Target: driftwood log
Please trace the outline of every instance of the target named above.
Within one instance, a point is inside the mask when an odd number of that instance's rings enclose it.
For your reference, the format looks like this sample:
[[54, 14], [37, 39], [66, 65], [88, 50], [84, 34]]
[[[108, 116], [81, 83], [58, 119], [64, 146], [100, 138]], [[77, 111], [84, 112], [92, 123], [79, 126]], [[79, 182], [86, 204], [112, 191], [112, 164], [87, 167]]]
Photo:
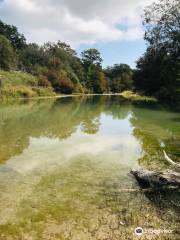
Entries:
[[177, 163], [172, 160], [163, 149], [164, 156], [166, 160], [169, 164], [172, 164], [170, 165], [176, 169], [176, 171], [178, 171], [179, 173], [180, 169], [180, 164]]
[[157, 172], [145, 170], [132, 170], [131, 172], [135, 177], [140, 185], [144, 187], [180, 187], [180, 173], [174, 172]]
[[153, 171], [143, 170], [131, 170], [131, 172], [135, 177], [139, 184], [143, 187], [173, 187], [180, 188], [180, 175], [179, 171], [180, 169], [180, 165], [176, 163], [171, 159], [168, 156], [165, 151], [163, 151], [164, 153], [165, 159], [177, 170], [175, 171], [157, 172]]

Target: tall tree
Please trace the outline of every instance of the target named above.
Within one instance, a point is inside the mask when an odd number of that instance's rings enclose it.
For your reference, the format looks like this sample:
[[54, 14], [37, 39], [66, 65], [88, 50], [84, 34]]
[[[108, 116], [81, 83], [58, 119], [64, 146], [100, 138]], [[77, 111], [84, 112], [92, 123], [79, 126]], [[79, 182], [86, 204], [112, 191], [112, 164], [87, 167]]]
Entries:
[[110, 90], [113, 92], [121, 92], [125, 90], [129, 90], [132, 89], [133, 85], [132, 76], [132, 71], [129, 65], [125, 64], [115, 64], [115, 65], [106, 69], [105, 70], [106, 76], [107, 74]]
[[16, 55], [12, 46], [10, 42], [5, 36], [1, 35], [0, 36], [0, 69], [9, 70], [10, 70], [16, 66]]
[[86, 74], [85, 79], [85, 84], [88, 90], [93, 93], [102, 93], [107, 91], [108, 90], [108, 86], [107, 79], [106, 79], [101, 66], [102, 60], [100, 52], [97, 49], [91, 48], [90, 49], [83, 51], [81, 55], [82, 57], [82, 61]]
[[180, 13], [179, 0], [159, 0], [161, 1], [152, 4], [145, 9], [144, 14], [144, 19], [145, 35], [144, 37], [148, 44], [149, 45], [145, 53], [137, 62], [137, 71], [135, 71], [135, 84], [136, 88], [142, 90], [146, 93], [155, 95], [159, 98], [163, 99], [176, 100], [178, 96], [179, 92], [176, 88], [180, 88], [178, 78], [179, 80], [180, 66]]
[[0, 20], [0, 34], [5, 36], [10, 41], [12, 45], [15, 49], [22, 49], [26, 47], [26, 40], [24, 36], [24, 35], [19, 33], [17, 27], [13, 26], [14, 25], [9, 25], [5, 23]]
[[179, 51], [180, 37], [180, 5], [179, 0], [160, 0], [159, 2], [155, 3], [154, 3], [146, 8], [145, 7], [144, 15], [144, 19], [143, 23], [145, 27], [146, 31], [144, 37], [154, 49], [165, 48], [168, 53], [176, 55]]
[[90, 65], [89, 69], [88, 67], [87, 78], [87, 83], [86, 85], [89, 90], [93, 93], [97, 93], [100, 94], [108, 91], [108, 83], [104, 73], [103, 72], [99, 66], [94, 65]]
[[31, 43], [27, 45], [26, 48], [22, 49], [19, 54], [20, 61], [19, 66], [22, 69], [27, 71], [28, 72], [35, 74], [39, 66], [47, 66], [49, 61], [49, 57], [44, 50], [42, 46], [41, 48], [38, 44], [34, 43]]
[[87, 68], [91, 65], [101, 66], [102, 60], [100, 52], [96, 49], [95, 48], [91, 48], [87, 50], [86, 50], [81, 53], [82, 61], [86, 69], [89, 69]]

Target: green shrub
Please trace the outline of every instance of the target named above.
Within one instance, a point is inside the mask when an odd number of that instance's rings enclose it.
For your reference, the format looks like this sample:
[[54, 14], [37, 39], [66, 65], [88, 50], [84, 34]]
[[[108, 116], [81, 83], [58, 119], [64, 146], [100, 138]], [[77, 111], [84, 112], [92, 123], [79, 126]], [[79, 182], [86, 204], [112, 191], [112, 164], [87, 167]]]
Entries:
[[38, 96], [44, 97], [55, 96], [56, 95], [52, 88], [53, 87], [44, 88], [40, 87], [42, 88], [36, 88], [35, 90]]
[[74, 86], [72, 82], [68, 79], [61, 79], [59, 82], [59, 87], [58, 85], [59, 89], [59, 90], [61, 93], [70, 94], [73, 92]]
[[18, 71], [0, 71], [0, 77], [2, 81], [2, 86], [11, 85], [15, 86], [20, 85], [37, 86], [38, 80], [37, 82], [37, 77], [34, 76], [30, 74]]
[[38, 81], [38, 86], [43, 87], [51, 87], [51, 83], [49, 82], [47, 77], [43, 75], [40, 75]]
[[85, 90], [84, 90], [83, 86], [79, 83], [78, 83], [74, 85], [74, 92], [77, 93], [84, 93]]
[[21, 85], [17, 86], [15, 86], [7, 85], [6, 87], [2, 88], [1, 89], [1, 98], [29, 98], [34, 97], [36, 96], [36, 92], [35, 92], [30, 88], [26, 86]]

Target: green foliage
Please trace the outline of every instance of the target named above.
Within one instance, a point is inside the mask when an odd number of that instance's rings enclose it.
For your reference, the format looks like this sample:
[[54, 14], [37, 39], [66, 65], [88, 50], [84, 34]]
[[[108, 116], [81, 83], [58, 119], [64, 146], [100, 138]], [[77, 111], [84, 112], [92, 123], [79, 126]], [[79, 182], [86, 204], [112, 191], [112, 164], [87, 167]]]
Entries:
[[88, 70], [87, 75], [87, 81], [86, 85], [88, 89], [89, 89], [91, 93], [96, 93], [100, 94], [108, 91], [108, 86], [107, 79], [106, 79], [104, 74], [101, 69], [101, 68], [95, 65], [91, 65]]
[[40, 75], [38, 79], [38, 86], [45, 87], [51, 87], [51, 84], [49, 80], [48, 82], [48, 78], [46, 76], [42, 75]]
[[68, 76], [67, 72], [61, 69], [57, 71], [56, 71], [53, 69], [52, 69], [47, 72], [47, 78], [48, 80], [52, 85], [56, 92], [65, 93], [72, 93], [73, 91], [74, 86], [72, 82], [68, 77]]
[[30, 74], [21, 72], [19, 71], [0, 71], [0, 76], [2, 83], [2, 87], [3, 87], [7, 85], [14, 85], [12, 86], [22, 85], [37, 86], [37, 77], [34, 76]]
[[85, 89], [83, 88], [82, 84], [78, 83], [74, 85], [73, 93], [74, 92], [75, 93], [85, 93]]
[[[108, 87], [108, 83], [105, 75], [104, 72], [100, 71], [97, 73], [98, 79], [97, 84], [98, 82], [98, 88], [97, 92], [99, 93], [103, 93], [108, 92], [109, 88]], [[94, 90], [95, 92], [97, 91], [95, 90]]]
[[5, 36], [1, 35], [0, 36], [0, 69], [8, 70], [14, 68], [15, 68], [16, 64], [16, 55], [10, 42]]
[[52, 97], [56, 95], [52, 88], [53, 87], [40, 87], [36, 88], [33, 88], [33, 91], [36, 91], [34, 92], [38, 95], [36, 96], [45, 97]]
[[5, 87], [0, 89], [0, 99], [3, 100], [4, 100], [12, 98], [28, 98], [41, 97], [54, 96], [55, 94], [52, 89], [53, 88], [41, 88], [43, 87], [34, 88], [29, 86], [23, 85], [19, 85], [15, 86], [11, 85], [6, 85]]
[[180, 38], [180, 23], [179, 4], [179, 0], [162, 0], [158, 3], [154, 3], [147, 7], [144, 12], [144, 19], [143, 23], [146, 29], [145, 35], [144, 37], [147, 42], [152, 46], [157, 49], [159, 48], [163, 48], [170, 53], [178, 54], [178, 48], [175, 48], [178, 46]]
[[[104, 93], [110, 91], [118, 92], [122, 90], [131, 88], [131, 69], [126, 65], [121, 65], [120, 69], [117, 70], [116, 77], [111, 78], [110, 84], [108, 84], [106, 71], [103, 71], [101, 64], [102, 60], [100, 52], [94, 48], [88, 49], [82, 52], [82, 59], [79, 58], [74, 50], [66, 43], [59, 41], [55, 43], [48, 42], [41, 46], [35, 43], [26, 44], [24, 36], [18, 32], [18, 29], [14, 26], [10, 26], [0, 21], [0, 33], [4, 35], [0, 38], [0, 43], [2, 42], [2, 59], [0, 59], [0, 67], [6, 70], [13, 70], [14, 66], [13, 63], [17, 61], [17, 69], [21, 71], [19, 81], [16, 76], [12, 79], [10, 85], [14, 86], [19, 85], [18, 80], [21, 85], [26, 85], [29, 80], [29, 76], [33, 75], [35, 80], [30, 85], [38, 89], [41, 88], [53, 88], [55, 92], [60, 93], [70, 94], [74, 92], [79, 93]], [[6, 73], [7, 81], [12, 75], [16, 75], [19, 73], [11, 72], [9, 77]], [[25, 75], [23, 79], [23, 72], [29, 73], [29, 75]], [[111, 69], [108, 73], [111, 76], [110, 71], [116, 71]]]
[[70, 94], [73, 92], [74, 86], [72, 82], [67, 78], [61, 78], [59, 82], [59, 86], [58, 84], [61, 93]]
[[36, 75], [40, 75], [39, 80], [40, 78], [39, 85], [48, 85], [47, 81], [49, 81], [49, 84], [53, 86], [53, 87], [56, 92], [67, 93], [71, 93], [74, 89], [74, 85], [81, 85], [82, 79], [84, 74], [82, 65], [80, 61], [76, 56], [76, 52], [68, 45], [59, 41], [56, 43], [47, 43], [40, 47], [36, 44], [30, 44], [21, 52], [22, 56], [22, 68], [29, 72], [30, 72]]
[[5, 36], [11, 43], [15, 50], [16, 49], [21, 49], [25, 48], [26, 44], [26, 40], [24, 36], [24, 35], [19, 33], [17, 28], [15, 26], [6, 24], [0, 20], [0, 34]]
[[138, 94], [131, 91], [123, 91], [120, 95], [127, 99], [132, 101], [134, 102], [138, 101], [137, 102], [143, 101], [141, 102], [157, 102], [157, 99], [153, 97], [149, 97], [141, 95]]
[[180, 97], [180, 91], [179, 93], [180, 86], [179, 81], [180, 65], [180, 61], [179, 57], [180, 53], [180, 16], [178, 11], [179, 4], [178, 0], [167, 1], [169, 0], [163, 0], [159, 3], [155, 3], [151, 5], [145, 9], [144, 18], [144, 25], [146, 29], [145, 34], [145, 39], [149, 44], [149, 45], [145, 53], [137, 62], [137, 69], [134, 73], [134, 82], [136, 89], [141, 91], [147, 94], [154, 95], [162, 100], [171, 101], [179, 101]]
[[20, 69], [24, 70], [30, 73], [35, 74], [38, 72], [38, 68], [42, 66], [47, 66], [49, 61], [48, 57], [45, 53], [42, 47], [40, 47], [36, 44], [34, 43], [30, 43], [32, 44], [28, 44], [21, 52], [20, 50], [19, 57], [19, 65]]
[[89, 48], [91, 49], [86, 50], [81, 53], [83, 65], [84, 65], [86, 70], [92, 65], [94, 65], [101, 66], [102, 60], [100, 53], [97, 49], [93, 48]]
[[0, 99], [15, 98], [30, 98], [40, 96], [53, 96], [54, 94], [53, 90], [51, 87], [47, 86], [38, 86], [39, 81], [38, 81], [37, 77], [34, 76], [30, 74], [21, 72], [13, 71], [9, 72], [5, 71], [0, 71], [0, 78], [1, 82], [0, 91]]
[[130, 67], [126, 64], [115, 64], [114, 66], [110, 67], [108, 67], [105, 71], [106, 75], [108, 78], [110, 90], [115, 93], [121, 92], [123, 91], [132, 89], [133, 85], [132, 76], [132, 71]]
[[91, 93], [99, 93], [97, 94], [103, 93], [108, 91], [108, 83], [105, 75], [103, 72], [101, 65], [102, 59], [99, 51], [98, 50], [93, 48], [94, 49], [89, 49], [82, 52], [82, 61], [85, 71], [85, 79], [84, 83], [86, 91], [90, 92]]
[[1, 99], [12, 98], [31, 98], [37, 96], [36, 94], [31, 88], [24, 85], [19, 85], [15, 86], [11, 85], [6, 85], [5, 87], [0, 90], [1, 92]]

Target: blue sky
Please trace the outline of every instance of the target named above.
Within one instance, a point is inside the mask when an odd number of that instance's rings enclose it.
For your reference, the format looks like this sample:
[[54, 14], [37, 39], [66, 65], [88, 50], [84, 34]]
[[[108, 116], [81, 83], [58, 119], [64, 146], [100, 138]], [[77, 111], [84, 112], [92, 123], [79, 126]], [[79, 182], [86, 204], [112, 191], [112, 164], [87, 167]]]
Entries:
[[136, 64], [136, 60], [145, 52], [146, 46], [145, 41], [143, 40], [136, 40], [131, 42], [127, 41], [121, 41], [105, 43], [99, 43], [90, 45], [84, 44], [80, 45], [77, 50], [79, 56], [81, 52], [86, 49], [91, 47], [96, 48], [101, 52], [103, 60], [103, 67], [104, 67], [115, 64], [116, 63], [124, 63], [128, 64], [133, 68], [135, 68]]
[[142, 20], [141, 16], [145, 7], [153, 2], [155, 0], [90, 0], [9, 0], [0, 0], [0, 19], [9, 24], [12, 24], [18, 27], [19, 31], [24, 34], [28, 42], [35, 42], [39, 44], [50, 41], [53, 42], [60, 40], [70, 44], [72, 48], [76, 49], [79, 55], [84, 49], [91, 48], [96, 48], [101, 52], [103, 60], [103, 66], [112, 65], [116, 63], [125, 63], [134, 68], [135, 66], [135, 61], [142, 55], [145, 50], [146, 46], [143, 39], [144, 31], [142, 25]]

